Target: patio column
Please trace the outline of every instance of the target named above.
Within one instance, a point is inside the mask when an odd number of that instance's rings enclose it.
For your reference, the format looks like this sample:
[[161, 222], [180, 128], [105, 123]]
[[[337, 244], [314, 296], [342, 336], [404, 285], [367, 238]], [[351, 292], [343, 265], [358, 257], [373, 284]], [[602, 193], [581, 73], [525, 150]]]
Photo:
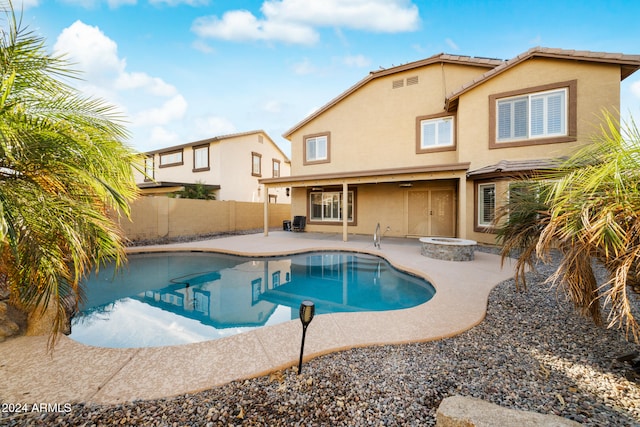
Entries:
[[264, 199], [264, 236], [268, 236], [269, 226], [268, 204], [269, 200], [268, 193], [269, 189], [265, 184]]
[[343, 182], [343, 188], [342, 207], [343, 237], [343, 241], [346, 242], [348, 241], [348, 184], [345, 182]]
[[463, 175], [459, 178], [458, 193], [458, 203], [457, 210], [458, 222], [457, 226], [458, 230], [458, 237], [466, 240], [467, 234], [467, 191], [467, 183], [466, 176], [463, 172]]

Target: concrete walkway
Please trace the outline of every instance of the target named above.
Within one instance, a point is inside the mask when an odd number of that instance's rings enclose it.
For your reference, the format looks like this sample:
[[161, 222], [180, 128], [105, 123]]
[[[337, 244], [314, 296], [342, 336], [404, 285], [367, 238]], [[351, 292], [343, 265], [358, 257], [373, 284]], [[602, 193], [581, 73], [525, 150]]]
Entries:
[[[0, 344], [0, 403], [51, 403], [90, 402], [111, 404], [126, 401], [160, 398], [199, 391], [236, 380], [259, 376], [277, 370], [297, 365], [302, 329], [299, 321], [290, 321], [227, 338], [187, 345], [136, 349], [118, 349], [89, 347], [62, 335], [52, 356], [46, 352], [47, 337], [19, 337]], [[381, 312], [323, 314], [316, 316], [307, 331], [305, 346], [305, 360], [327, 353], [361, 346], [434, 340], [458, 334], [480, 323], [485, 316], [488, 294], [496, 284], [513, 276], [512, 265], [501, 268], [499, 256], [476, 251], [475, 260], [467, 262], [440, 261], [421, 256], [419, 242], [414, 239], [384, 238], [380, 249], [374, 248], [371, 236], [349, 236], [350, 242], [343, 242], [340, 235], [283, 232], [277, 231], [265, 236], [261, 234], [246, 235], [179, 244], [131, 248], [131, 252], [182, 250], [216, 251], [234, 254], [277, 255], [314, 250], [350, 250], [382, 256], [396, 267], [427, 278], [437, 288], [434, 298], [422, 305], [410, 309]]]

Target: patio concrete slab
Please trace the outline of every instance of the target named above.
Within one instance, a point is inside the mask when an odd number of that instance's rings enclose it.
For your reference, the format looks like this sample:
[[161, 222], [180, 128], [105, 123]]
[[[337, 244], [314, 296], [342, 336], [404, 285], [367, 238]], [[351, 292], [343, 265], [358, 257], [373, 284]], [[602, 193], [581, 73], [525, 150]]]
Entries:
[[[61, 336], [53, 354], [46, 353], [47, 337], [19, 337], [0, 344], [0, 401], [8, 403], [66, 403], [79, 402], [112, 403], [172, 396], [202, 390], [236, 380], [254, 377], [291, 366], [297, 366], [302, 329], [296, 320], [221, 339], [186, 345], [136, 349], [117, 349], [90, 347]], [[189, 251], [211, 251], [247, 255], [278, 255], [319, 250], [350, 250], [382, 256], [396, 267], [426, 278], [435, 286], [437, 292], [430, 301], [417, 307], [397, 311], [323, 314], [316, 316], [307, 331], [305, 346], [305, 360], [334, 351], [361, 346], [426, 341], [456, 335], [480, 323], [485, 316], [488, 294], [495, 285], [513, 276], [512, 264], [501, 267], [499, 256], [476, 251], [474, 261], [456, 262], [431, 259], [420, 255], [420, 243], [415, 239], [384, 238], [380, 249], [374, 248], [371, 236], [349, 236], [349, 242], [342, 242], [342, 235], [283, 232], [244, 235], [185, 243], [131, 248], [130, 252]]]

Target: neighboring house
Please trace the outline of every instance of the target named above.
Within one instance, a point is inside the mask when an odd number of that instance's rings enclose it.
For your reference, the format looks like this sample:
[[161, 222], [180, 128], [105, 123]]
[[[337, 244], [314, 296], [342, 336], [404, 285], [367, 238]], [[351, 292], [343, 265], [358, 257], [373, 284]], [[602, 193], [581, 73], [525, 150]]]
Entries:
[[508, 196], [509, 182], [517, 176], [549, 167], [556, 158], [567, 155], [599, 133], [599, 122], [605, 109], [617, 115], [620, 105], [620, 82], [640, 68], [640, 56], [542, 48], [534, 48], [508, 61], [443, 54], [392, 68], [375, 71], [286, 132], [284, 136], [292, 142], [291, 177], [260, 180], [269, 188], [292, 187], [292, 215], [306, 215], [308, 231], [342, 232], [345, 241], [349, 233], [372, 234], [379, 223], [384, 236], [441, 236], [466, 238], [489, 243], [495, 242], [492, 225], [496, 210]]
[[214, 191], [217, 200], [230, 200], [250, 202], [290, 203], [289, 188], [274, 188], [269, 191], [267, 199], [264, 186], [259, 183], [259, 179], [286, 177], [290, 175], [290, 161], [287, 157], [263, 130], [219, 136], [186, 144], [146, 152], [145, 176], [136, 170], [136, 182], [143, 195], [154, 195], [172, 193], [178, 191], [188, 184], [202, 183], [207, 188]]

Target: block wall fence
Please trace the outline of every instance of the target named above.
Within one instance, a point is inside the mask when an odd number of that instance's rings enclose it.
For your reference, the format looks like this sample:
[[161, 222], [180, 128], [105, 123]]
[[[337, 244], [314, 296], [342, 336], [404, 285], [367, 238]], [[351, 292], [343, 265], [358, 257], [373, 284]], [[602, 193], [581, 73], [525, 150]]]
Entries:
[[[186, 199], [146, 196], [138, 199], [131, 203], [131, 219], [121, 216], [118, 221], [126, 237], [131, 241], [152, 240], [244, 231], [258, 229], [262, 229], [264, 225], [264, 203]], [[291, 220], [291, 206], [287, 204], [268, 204], [269, 218], [269, 228], [281, 227], [284, 220]]]

